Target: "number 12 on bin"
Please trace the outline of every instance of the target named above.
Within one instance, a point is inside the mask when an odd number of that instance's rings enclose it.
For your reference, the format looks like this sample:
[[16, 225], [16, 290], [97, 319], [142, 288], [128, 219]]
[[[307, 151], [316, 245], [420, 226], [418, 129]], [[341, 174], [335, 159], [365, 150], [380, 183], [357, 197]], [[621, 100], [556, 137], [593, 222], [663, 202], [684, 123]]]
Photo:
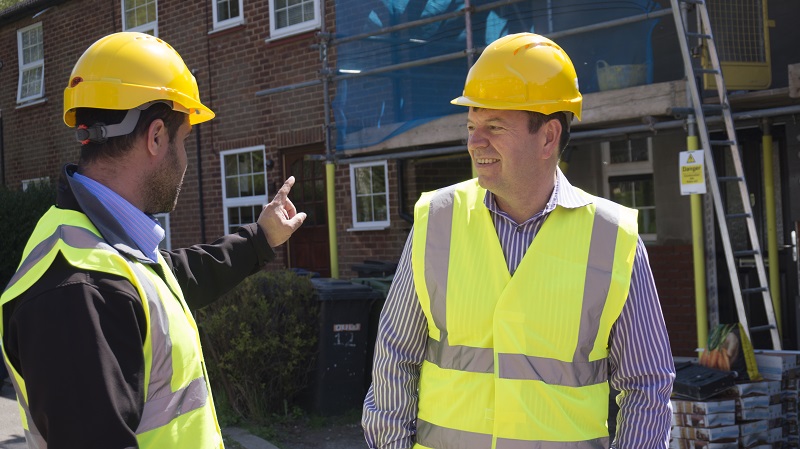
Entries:
[[357, 323], [353, 324], [333, 324], [333, 330], [335, 334], [335, 339], [334, 346], [341, 346], [352, 347], [356, 346], [354, 342], [354, 336], [353, 332], [361, 330], [361, 323]]

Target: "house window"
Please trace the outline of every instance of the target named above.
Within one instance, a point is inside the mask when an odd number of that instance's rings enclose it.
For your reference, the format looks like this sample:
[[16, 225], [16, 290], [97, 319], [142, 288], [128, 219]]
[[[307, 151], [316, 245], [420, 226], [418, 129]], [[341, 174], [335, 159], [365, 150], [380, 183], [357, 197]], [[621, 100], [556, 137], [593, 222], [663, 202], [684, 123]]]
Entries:
[[38, 187], [42, 187], [47, 186], [51, 183], [49, 177], [40, 177], [38, 178], [32, 178], [21, 181], [22, 191], [27, 191], [31, 186]]
[[606, 181], [605, 186], [605, 196], [610, 200], [639, 211], [638, 219], [639, 233], [643, 240], [652, 241], [657, 238], [655, 195], [652, 161], [652, 138], [637, 138], [602, 143], [604, 177]]
[[122, 13], [123, 31], [135, 31], [158, 36], [157, 18], [157, 0], [122, 0]]
[[213, 11], [214, 29], [220, 29], [225, 28], [243, 23], [243, 0], [213, 0]]
[[373, 228], [372, 229], [388, 227], [390, 223], [388, 206], [389, 202], [388, 189], [387, 162], [383, 161], [375, 163], [367, 163], [351, 164], [350, 169], [352, 205], [353, 215], [353, 225], [355, 229]]
[[270, 37], [275, 38], [298, 33], [318, 28], [320, 25], [319, 0], [269, 0], [270, 12]]
[[19, 77], [18, 83], [17, 102], [23, 103], [42, 98], [44, 91], [44, 71], [43, 38], [42, 27], [41, 22], [21, 29], [17, 31], [18, 43]]
[[227, 233], [235, 232], [239, 226], [256, 222], [266, 201], [267, 190], [265, 146], [259, 146], [220, 152], [223, 200], [224, 222]]
[[170, 213], [161, 213], [159, 214], [155, 214], [154, 217], [165, 232], [165, 237], [159, 244], [159, 249], [170, 250], [172, 249], [171, 243], [170, 228]]

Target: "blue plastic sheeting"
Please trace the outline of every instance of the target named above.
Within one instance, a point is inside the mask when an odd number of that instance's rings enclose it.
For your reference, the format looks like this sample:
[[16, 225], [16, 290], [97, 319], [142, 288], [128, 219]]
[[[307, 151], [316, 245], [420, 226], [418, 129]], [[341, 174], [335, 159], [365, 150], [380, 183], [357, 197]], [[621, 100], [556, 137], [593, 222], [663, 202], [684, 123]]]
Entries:
[[[468, 69], [466, 53], [457, 58], [419, 66], [336, 80], [336, 97], [332, 104], [337, 132], [336, 147], [339, 151], [373, 146], [426, 122], [448, 115], [466, 112], [463, 107], [451, 105], [449, 101], [461, 94]], [[652, 58], [651, 35], [658, 18], [556, 39], [570, 56], [576, 69], [582, 94], [652, 82]], [[661, 6], [652, 0], [609, 1], [592, 0], [528, 0], [471, 14], [473, 47], [480, 49], [498, 38], [511, 33], [533, 32], [547, 36], [552, 33], [653, 11]], [[466, 33], [464, 15], [335, 45], [336, 75], [357, 74], [386, 67], [466, 51]], [[383, 28], [464, 10], [463, 0], [336, 0], [336, 39], [378, 31]], [[471, 5], [478, 8], [495, 2], [483, 0], [472, 0]]]

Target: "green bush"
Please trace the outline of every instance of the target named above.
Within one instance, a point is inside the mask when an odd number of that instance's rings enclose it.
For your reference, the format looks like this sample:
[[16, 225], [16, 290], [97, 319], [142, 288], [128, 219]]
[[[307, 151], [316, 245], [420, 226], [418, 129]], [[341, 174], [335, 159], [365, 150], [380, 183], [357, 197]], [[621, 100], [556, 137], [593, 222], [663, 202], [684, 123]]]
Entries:
[[20, 262], [25, 245], [41, 216], [55, 203], [56, 195], [56, 190], [54, 186], [34, 183], [25, 191], [13, 190], [0, 186], [0, 289], [4, 288], [15, 272]]
[[215, 393], [215, 401], [222, 414], [233, 412], [237, 417], [256, 425], [268, 423], [277, 415], [283, 415], [294, 409], [295, 396], [307, 385], [316, 353], [318, 326], [318, 305], [312, 285], [308, 278], [289, 271], [259, 272], [248, 278], [218, 301], [198, 312], [198, 317], [211, 385]]

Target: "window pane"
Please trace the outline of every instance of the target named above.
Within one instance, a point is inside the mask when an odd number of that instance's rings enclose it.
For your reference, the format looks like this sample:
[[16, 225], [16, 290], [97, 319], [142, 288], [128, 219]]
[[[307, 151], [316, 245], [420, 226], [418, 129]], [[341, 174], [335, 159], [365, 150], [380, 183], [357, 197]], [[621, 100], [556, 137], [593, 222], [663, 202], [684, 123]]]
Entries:
[[356, 185], [356, 195], [363, 195], [371, 193], [371, 172], [369, 167], [359, 167], [354, 170]]
[[245, 174], [251, 173], [253, 172], [252, 168], [251, 153], [240, 153], [238, 158], [239, 162], [239, 174]]
[[248, 176], [243, 176], [239, 178], [239, 196], [252, 196], [252, 179]]
[[613, 141], [609, 143], [610, 163], [614, 164], [619, 163], [623, 163], [630, 162], [630, 158], [627, 141]]
[[239, 197], [238, 184], [238, 178], [234, 177], [229, 177], [225, 179], [226, 185], [226, 198], [235, 198]]
[[279, 10], [282, 9], [286, 8], [287, 4], [287, 0], [275, 0], [275, 8]]
[[266, 190], [265, 175], [258, 173], [253, 176], [254, 188], [253, 195], [266, 195]]
[[237, 166], [237, 161], [235, 155], [225, 155], [224, 160], [225, 172], [227, 176], [231, 176], [238, 173]]
[[238, 17], [240, 16], [239, 5], [239, 1], [235, 0], [233, 0], [228, 3], [229, 12], [230, 11], [228, 15], [229, 18], [234, 17]]
[[281, 10], [276, 12], [276, 29], [283, 28], [284, 28], [289, 25], [288, 24], [287, 14], [286, 10]]
[[633, 196], [631, 190], [631, 184], [627, 182], [609, 182], [609, 184], [611, 195], [611, 200], [621, 204], [629, 207], [633, 207]]
[[388, 221], [388, 210], [386, 202], [386, 195], [377, 195], [373, 197], [374, 217], [374, 221]]
[[638, 223], [639, 225], [639, 233], [656, 234], [656, 209], [643, 209], [639, 211]]
[[372, 182], [371, 193], [385, 193], [385, 170], [383, 165], [372, 167]]
[[358, 222], [368, 222], [373, 221], [372, 216], [372, 205], [370, 197], [357, 197], [356, 200], [356, 216]]
[[648, 150], [647, 139], [633, 139], [630, 141], [631, 147], [630, 158], [632, 163], [633, 162], [645, 161], [649, 160], [649, 155]]
[[230, 18], [229, 3], [227, 0], [217, 1], [217, 15], [218, 21], [222, 21], [226, 20]]
[[300, 23], [303, 21], [302, 9], [302, 5], [296, 5], [298, 6], [293, 6], [287, 9], [288, 15], [288, 24], [292, 25]]

